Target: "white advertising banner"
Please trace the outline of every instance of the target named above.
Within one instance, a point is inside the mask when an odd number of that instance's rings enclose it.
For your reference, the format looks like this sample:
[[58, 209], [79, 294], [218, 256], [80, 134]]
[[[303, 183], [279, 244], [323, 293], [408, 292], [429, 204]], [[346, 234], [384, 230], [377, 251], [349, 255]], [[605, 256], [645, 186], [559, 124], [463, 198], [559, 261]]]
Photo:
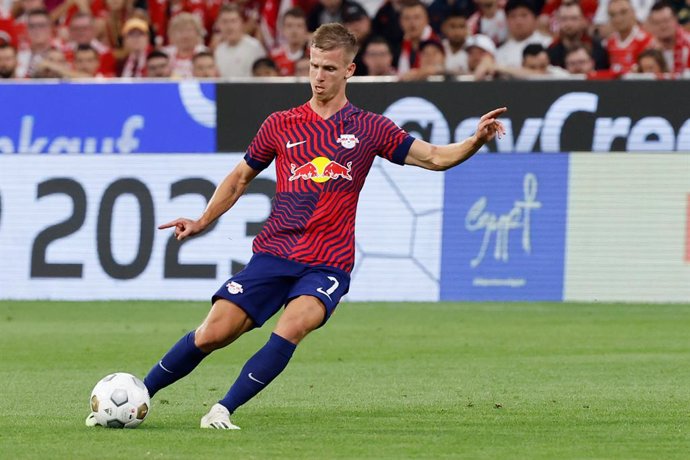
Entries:
[[[239, 154], [217, 155], [170, 154], [166, 155], [92, 156], [0, 156], [0, 299], [53, 299], [76, 300], [109, 299], [185, 299], [206, 300], [234, 272], [238, 271], [251, 257], [251, 241], [269, 214], [275, 186], [275, 170], [271, 166], [257, 177], [233, 209], [202, 235], [180, 243], [171, 238], [172, 231], [155, 229], [159, 225], [180, 216], [195, 218], [201, 213], [216, 186], [243, 156]], [[443, 176], [412, 168], [388, 164], [382, 160], [375, 162], [362, 194], [358, 212], [357, 259], [348, 300], [438, 300], [443, 189]]]
[[571, 154], [564, 299], [583, 301], [611, 301], [690, 302], [690, 154]]

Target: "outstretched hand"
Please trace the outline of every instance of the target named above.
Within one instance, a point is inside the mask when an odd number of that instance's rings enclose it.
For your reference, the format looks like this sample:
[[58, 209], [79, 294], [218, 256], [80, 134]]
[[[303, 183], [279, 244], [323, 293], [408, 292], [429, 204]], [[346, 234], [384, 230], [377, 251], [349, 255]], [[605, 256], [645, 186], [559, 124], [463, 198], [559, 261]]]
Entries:
[[204, 229], [202, 225], [197, 221], [185, 218], [179, 218], [170, 222], [160, 225], [157, 229], [175, 228], [174, 233], [176, 239], [180, 241], [190, 236], [200, 233]]
[[497, 118], [508, 110], [505, 106], [501, 108], [495, 109], [483, 115], [480, 119], [475, 135], [478, 140], [483, 143], [493, 140], [496, 135], [500, 137], [505, 134], [505, 128], [502, 122], [497, 119]]

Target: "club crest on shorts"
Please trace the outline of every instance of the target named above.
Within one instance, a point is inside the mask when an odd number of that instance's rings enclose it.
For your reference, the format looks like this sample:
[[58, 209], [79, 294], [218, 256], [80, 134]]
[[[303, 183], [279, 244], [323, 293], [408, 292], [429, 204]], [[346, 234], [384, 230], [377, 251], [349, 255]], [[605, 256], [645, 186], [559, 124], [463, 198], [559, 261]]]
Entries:
[[234, 281], [232, 281], [226, 285], [227, 289], [230, 294], [234, 294], [243, 293], [243, 289], [242, 285]]
[[349, 149], [353, 149], [359, 141], [360, 140], [354, 136], [356, 135], [350, 134], [341, 134], [339, 138], [336, 141], [340, 144], [345, 148]]

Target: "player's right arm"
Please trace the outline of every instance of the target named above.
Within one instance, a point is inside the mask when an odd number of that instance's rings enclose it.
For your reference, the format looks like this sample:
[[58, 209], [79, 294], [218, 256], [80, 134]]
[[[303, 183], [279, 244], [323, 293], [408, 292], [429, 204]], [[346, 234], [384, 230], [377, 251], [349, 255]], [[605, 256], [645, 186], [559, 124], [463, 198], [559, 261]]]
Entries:
[[231, 208], [245, 191], [251, 181], [258, 175], [260, 171], [254, 169], [243, 159], [223, 180], [217, 187], [202, 215], [196, 220], [184, 218], [179, 218], [159, 226], [158, 229], [175, 228], [175, 235], [177, 240], [182, 240], [185, 238], [202, 232], [212, 223]]

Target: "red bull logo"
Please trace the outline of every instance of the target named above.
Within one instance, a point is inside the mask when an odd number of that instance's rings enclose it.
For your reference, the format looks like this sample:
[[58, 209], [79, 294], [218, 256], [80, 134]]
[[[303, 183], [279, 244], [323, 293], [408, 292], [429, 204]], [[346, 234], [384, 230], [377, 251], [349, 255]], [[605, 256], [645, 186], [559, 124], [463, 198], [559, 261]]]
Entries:
[[288, 178], [290, 182], [298, 179], [309, 180], [319, 183], [325, 182], [332, 179], [342, 178], [351, 181], [353, 177], [349, 174], [352, 168], [352, 162], [348, 162], [346, 166], [340, 164], [325, 157], [318, 157], [300, 166], [291, 163], [291, 171], [292, 175]]

